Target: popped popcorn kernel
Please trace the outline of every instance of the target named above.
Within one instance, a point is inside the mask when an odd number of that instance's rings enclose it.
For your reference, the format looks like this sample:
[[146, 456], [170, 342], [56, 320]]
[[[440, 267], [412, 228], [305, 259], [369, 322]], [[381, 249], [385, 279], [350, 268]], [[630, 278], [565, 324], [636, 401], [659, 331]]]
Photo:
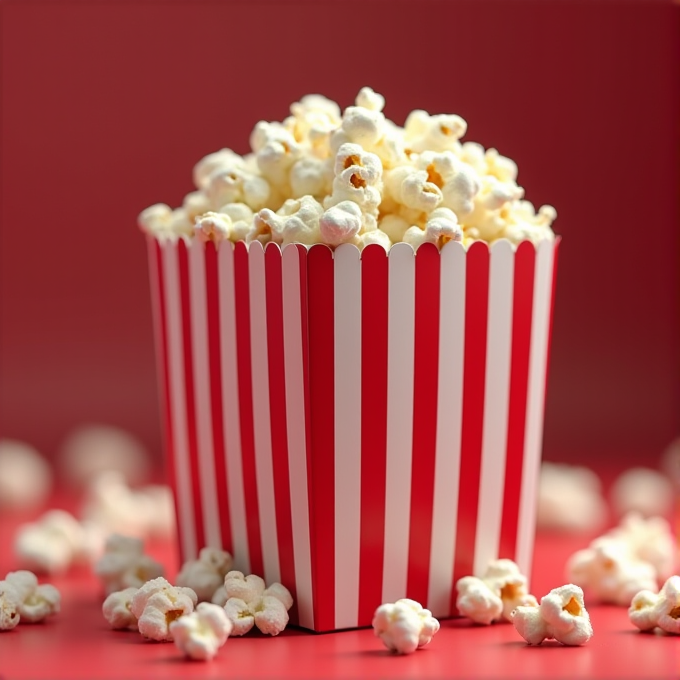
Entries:
[[46, 500], [52, 486], [52, 473], [49, 463], [35, 448], [24, 442], [8, 439], [0, 439], [0, 510], [26, 509], [38, 507]]
[[138, 630], [138, 624], [137, 619], [132, 612], [132, 602], [135, 594], [140, 590], [135, 587], [130, 587], [123, 590], [114, 592], [109, 594], [102, 605], [102, 614], [113, 630], [129, 629]]
[[193, 612], [183, 615], [170, 623], [170, 632], [177, 647], [188, 658], [207, 661], [213, 658], [225, 643], [234, 627], [223, 608], [201, 601]]
[[585, 607], [582, 589], [572, 584], [568, 584], [552, 590], [540, 600], [540, 606], [518, 606], [512, 613], [512, 622], [516, 630], [530, 645], [539, 645], [546, 639], [554, 639], [564, 645], [573, 646], [583, 645], [592, 638], [593, 630], [589, 615]]
[[20, 606], [21, 602], [19, 594], [13, 585], [5, 580], [0, 581], [0, 631], [10, 630], [17, 626], [20, 621]]
[[419, 603], [409, 599], [401, 599], [393, 603], [383, 604], [377, 608], [372, 621], [374, 632], [388, 649], [399, 654], [409, 654], [430, 643], [440, 626], [438, 620], [434, 618], [429, 610], [423, 608]]
[[255, 625], [263, 633], [274, 636], [278, 634], [284, 630], [289, 620], [288, 611], [293, 603], [293, 598], [287, 588], [279, 583], [274, 583], [267, 587], [261, 577], [254, 575], [245, 576], [241, 571], [231, 571], [224, 578], [224, 589], [226, 597], [224, 608], [233, 625], [232, 636], [239, 636], [246, 635]]
[[21, 622], [30, 623], [37, 623], [60, 611], [61, 596], [57, 588], [50, 584], [39, 584], [36, 575], [26, 570], [20, 570], [6, 574], [4, 582], [12, 587], [18, 599], [18, 611]]
[[225, 577], [230, 570], [233, 563], [233, 558], [229, 552], [205, 546], [199, 553], [199, 559], [185, 562], [182, 566], [175, 580], [178, 586], [189, 587], [196, 593], [199, 602], [210, 601], [218, 589], [223, 586]]

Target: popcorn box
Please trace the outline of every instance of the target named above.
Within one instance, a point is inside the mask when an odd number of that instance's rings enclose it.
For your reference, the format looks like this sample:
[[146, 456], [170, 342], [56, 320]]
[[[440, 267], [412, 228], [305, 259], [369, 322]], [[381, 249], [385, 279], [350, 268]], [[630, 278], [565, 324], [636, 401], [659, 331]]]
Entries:
[[468, 250], [451, 241], [440, 250], [428, 243], [414, 252], [410, 244], [395, 244], [388, 253], [378, 244], [364, 248], [290, 245], [281, 250], [277, 244], [155, 240], [148, 239], [153, 303], [169, 468], [177, 506], [181, 559], [193, 559], [204, 544], [230, 550], [237, 569], [285, 584], [296, 598], [290, 621], [319, 632], [370, 625], [376, 606], [405, 597], [416, 599], [439, 617], [455, 616], [456, 580], [484, 570], [489, 559], [510, 557], [528, 574], [532, 557], [547, 362], [558, 240], [538, 245], [474, 242]]

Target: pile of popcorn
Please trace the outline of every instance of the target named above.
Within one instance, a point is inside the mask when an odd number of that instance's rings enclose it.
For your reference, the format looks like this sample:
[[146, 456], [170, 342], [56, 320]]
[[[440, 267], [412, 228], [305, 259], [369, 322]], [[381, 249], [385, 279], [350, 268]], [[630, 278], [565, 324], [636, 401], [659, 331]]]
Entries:
[[426, 241], [441, 246], [452, 239], [466, 246], [479, 239], [490, 243], [503, 238], [515, 244], [527, 239], [535, 243], [555, 237], [550, 227], [557, 214], [552, 206], [542, 206], [537, 212], [516, 182], [518, 169], [512, 160], [473, 142], [461, 142], [468, 125], [456, 114], [431, 115], [422, 110], [413, 110], [401, 128], [383, 115], [384, 98], [366, 86], [343, 114], [336, 103], [320, 95], [307, 95], [291, 106], [291, 115], [282, 122], [258, 122], [250, 137], [251, 152], [243, 157], [226, 148], [202, 158], [192, 171], [196, 189], [186, 196], [181, 207], [173, 210], [165, 204], [152, 205], [139, 215], [139, 227], [158, 238], [198, 237], [204, 240], [289, 243], [338, 245], [351, 242], [361, 249], [372, 242], [388, 248], [395, 242], [407, 242], [415, 248]]

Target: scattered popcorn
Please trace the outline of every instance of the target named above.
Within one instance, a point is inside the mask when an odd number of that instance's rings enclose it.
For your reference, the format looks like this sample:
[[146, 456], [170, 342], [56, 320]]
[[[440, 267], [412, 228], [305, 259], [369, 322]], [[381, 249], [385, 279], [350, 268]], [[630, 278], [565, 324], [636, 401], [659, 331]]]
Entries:
[[[250, 136], [251, 153], [243, 157], [226, 148], [210, 154], [198, 162], [193, 173], [196, 189], [185, 197], [182, 207], [175, 210], [159, 203], [140, 213], [139, 228], [159, 238], [170, 239], [193, 235], [204, 240], [238, 240], [311, 245], [322, 242], [334, 247], [349, 242], [361, 248], [374, 243], [387, 248], [403, 239], [415, 248], [428, 241], [440, 248], [449, 240], [458, 240], [466, 247], [479, 238], [491, 242], [503, 237], [515, 244], [523, 240], [538, 241], [555, 238], [550, 226], [556, 216], [554, 208], [546, 205], [537, 210], [524, 197], [524, 189], [516, 184], [517, 166], [512, 160], [472, 142], [460, 143], [468, 124], [458, 115], [412, 111], [402, 128], [384, 116], [385, 97], [364, 86], [342, 114], [337, 104], [319, 95], [308, 95], [290, 106], [291, 115], [281, 123], [258, 121]], [[234, 206], [245, 206], [250, 213], [237, 219], [229, 213]], [[432, 213], [438, 209], [448, 211], [433, 218]]]
[[220, 647], [224, 645], [232, 630], [233, 625], [223, 608], [213, 604], [202, 602], [197, 605], [195, 612], [180, 617], [170, 624], [170, 631], [176, 645], [187, 657], [198, 660], [210, 660], [216, 655]]
[[657, 627], [668, 633], [675, 634], [680, 634], [680, 576], [674, 575], [669, 578], [658, 593], [647, 590], [640, 591], [632, 599], [629, 610], [630, 621], [638, 628], [643, 631], [649, 631]]
[[190, 588], [196, 592], [199, 602], [210, 602], [217, 591], [223, 588], [225, 577], [232, 567], [233, 559], [230, 553], [214, 548], [206, 547], [200, 550], [198, 559], [184, 563], [176, 579], [176, 585]]
[[607, 519], [607, 505], [602, 495], [600, 478], [588, 468], [547, 462], [543, 461], [541, 467], [538, 491], [537, 522], [538, 528], [571, 532], [588, 531], [601, 527]]
[[[84, 486], [99, 473], [106, 471], [119, 471], [128, 483], [139, 483], [148, 478], [150, 467], [150, 458], [147, 450], [138, 439], [131, 434], [117, 427], [101, 425], [86, 425], [78, 428], [67, 437], [60, 449], [58, 462], [63, 478], [76, 486]], [[193, 231], [193, 220], [188, 223]], [[158, 206], [152, 206], [155, 210]]]
[[94, 569], [95, 573], [99, 576], [107, 595], [132, 587], [140, 587], [148, 581], [162, 576], [164, 572], [163, 566], [143, 552], [143, 541], [135, 537], [112, 534], [106, 541], [104, 553], [96, 563]]
[[554, 639], [564, 645], [573, 646], [583, 645], [589, 641], [593, 635], [593, 630], [589, 615], [585, 608], [582, 590], [576, 585], [568, 584], [552, 590], [541, 599], [540, 605], [522, 606], [517, 607], [512, 614], [512, 623], [520, 635], [531, 645], [539, 645], [546, 639]]
[[133, 598], [139, 589], [135, 587], [130, 587], [123, 590], [114, 592], [108, 595], [102, 606], [102, 612], [105, 618], [112, 628], [116, 630], [129, 629], [138, 630], [138, 625], [137, 620], [131, 610]]
[[242, 636], [251, 630], [254, 625], [263, 633], [271, 635], [277, 635], [284, 630], [289, 620], [288, 611], [293, 603], [293, 598], [287, 588], [279, 583], [275, 583], [266, 588], [264, 580], [260, 577], [255, 575], [245, 576], [242, 572], [232, 571], [226, 574], [224, 581], [224, 588], [226, 599], [224, 608], [233, 625], [232, 636]]
[[169, 537], [173, 534], [175, 523], [174, 500], [170, 488], [163, 485], [150, 485], [134, 489], [129, 488], [123, 474], [117, 471], [99, 472], [88, 484], [82, 515], [86, 522], [99, 528], [107, 534], [116, 533], [144, 538], [151, 536]]
[[61, 596], [57, 588], [50, 584], [39, 584], [36, 575], [29, 571], [22, 570], [8, 573], [4, 580], [13, 588], [18, 600], [18, 610], [22, 623], [37, 623], [60, 611]]
[[627, 545], [635, 558], [651, 564], [656, 572], [657, 580], [663, 580], [674, 573], [676, 566], [675, 536], [669, 522], [664, 517], [652, 517], [645, 519], [639, 513], [631, 512], [622, 518], [618, 526], [609, 531], [606, 535]]
[[513, 610], [520, 605], [536, 606], [537, 602], [533, 595], [527, 593], [527, 578], [521, 574], [518, 565], [509, 559], [500, 559], [491, 561], [484, 575], [480, 578], [472, 576], [463, 577], [457, 582], [456, 587], [458, 592], [457, 607], [460, 613], [464, 616], [479, 624], [488, 625], [495, 621], [503, 619], [510, 621]]
[[20, 622], [20, 598], [18, 593], [13, 585], [5, 580], [0, 581], [0, 631], [13, 629]]
[[604, 536], [593, 541], [588, 549], [578, 551], [569, 558], [567, 565], [567, 575], [573, 582], [586, 589], [590, 595], [600, 602], [627, 606], [634, 594], [641, 590], [656, 588], [656, 572], [653, 565], [635, 558], [627, 543]]
[[52, 484], [52, 472], [49, 463], [31, 446], [23, 442], [3, 438], [0, 442], [0, 509], [29, 509], [39, 506], [45, 502], [50, 492]]
[[145, 582], [134, 595], [132, 599], [131, 611], [133, 616], [137, 619], [139, 632], [146, 638], [157, 641], [172, 641], [173, 637], [170, 625], [182, 616], [193, 612], [197, 601], [196, 593], [189, 588], [172, 586], [166, 579], [159, 577]]
[[640, 467], [636, 467], [628, 470], [620, 475], [612, 485], [610, 493], [612, 505], [616, 514], [620, 516], [632, 511], [639, 513], [645, 517], [660, 516], [668, 516], [671, 512], [674, 500], [674, 491], [672, 483], [665, 475], [652, 469]]
[[408, 599], [400, 599], [394, 603], [383, 604], [376, 609], [372, 623], [375, 635], [380, 638], [385, 646], [390, 650], [400, 654], [409, 654], [428, 644], [438, 631], [440, 626], [438, 620], [434, 618], [429, 610], [423, 608], [418, 602]]
[[20, 564], [25, 567], [38, 572], [52, 574], [64, 572], [75, 562], [88, 553], [88, 532], [71, 514], [63, 510], [54, 509], [47, 512], [35, 522], [20, 526], [15, 537], [14, 552]]

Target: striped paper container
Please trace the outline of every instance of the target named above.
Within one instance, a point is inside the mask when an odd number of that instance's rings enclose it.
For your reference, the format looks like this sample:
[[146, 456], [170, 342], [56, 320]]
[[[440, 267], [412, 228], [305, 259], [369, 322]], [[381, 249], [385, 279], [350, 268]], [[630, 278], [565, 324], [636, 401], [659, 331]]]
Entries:
[[394, 245], [388, 253], [378, 244], [366, 248], [289, 245], [282, 250], [276, 245], [149, 240], [149, 257], [169, 469], [176, 500], [181, 559], [194, 559], [202, 546], [222, 547], [233, 553], [237, 569], [285, 584], [296, 598], [290, 621], [319, 632], [370, 625], [376, 606], [405, 596], [420, 601], [439, 617], [455, 615], [456, 579], [483, 569], [491, 558], [513, 558], [527, 574], [531, 564], [557, 242], [542, 245], [476, 242], [467, 250], [451, 241], [440, 252], [433, 246]]

